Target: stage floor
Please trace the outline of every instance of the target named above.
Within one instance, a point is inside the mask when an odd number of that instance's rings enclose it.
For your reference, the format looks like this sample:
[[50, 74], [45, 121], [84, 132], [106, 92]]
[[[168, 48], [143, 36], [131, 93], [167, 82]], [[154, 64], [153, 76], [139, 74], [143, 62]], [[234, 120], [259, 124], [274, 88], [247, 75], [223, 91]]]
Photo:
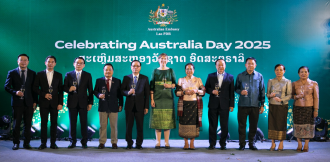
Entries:
[[0, 162], [19, 161], [44, 161], [48, 162], [57, 161], [89, 161], [139, 161], [148, 162], [155, 161], [159, 162], [164, 161], [209, 161], [270, 161], [279, 162], [292, 161], [329, 161], [330, 146], [329, 142], [310, 142], [310, 149], [308, 153], [296, 152], [297, 142], [295, 141], [290, 142], [286, 141], [284, 143], [284, 151], [269, 151], [272, 142], [257, 142], [258, 151], [253, 151], [246, 148], [244, 151], [237, 150], [238, 146], [238, 142], [230, 142], [226, 145], [228, 150], [220, 150], [218, 143], [215, 150], [208, 150], [208, 140], [195, 140], [195, 144], [196, 150], [184, 150], [182, 149], [184, 142], [183, 140], [170, 140], [171, 149], [164, 149], [164, 139], [161, 143], [163, 148], [154, 150], [155, 140], [144, 140], [143, 145], [143, 150], [132, 149], [130, 150], [125, 150], [126, 142], [123, 138], [118, 141], [118, 149], [111, 149], [111, 143], [108, 138], [105, 149], [97, 149], [98, 144], [98, 140], [96, 139], [88, 143], [88, 149], [82, 149], [80, 142], [77, 143], [77, 147], [73, 149], [68, 149], [69, 141], [56, 141], [59, 149], [55, 150], [49, 148], [49, 142], [48, 140], [47, 148], [41, 151], [37, 149], [40, 144], [40, 140], [32, 140], [30, 144], [35, 149], [27, 150], [22, 148], [23, 141], [21, 141], [20, 150], [12, 150], [12, 141], [6, 141], [0, 140]]

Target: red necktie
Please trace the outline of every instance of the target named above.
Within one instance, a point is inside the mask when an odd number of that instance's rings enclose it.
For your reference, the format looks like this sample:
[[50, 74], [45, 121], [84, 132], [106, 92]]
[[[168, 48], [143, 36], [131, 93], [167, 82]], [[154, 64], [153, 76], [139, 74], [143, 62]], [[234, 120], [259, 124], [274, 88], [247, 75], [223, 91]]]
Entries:
[[106, 79], [107, 83], [107, 88], [110, 93], [110, 85], [111, 79]]

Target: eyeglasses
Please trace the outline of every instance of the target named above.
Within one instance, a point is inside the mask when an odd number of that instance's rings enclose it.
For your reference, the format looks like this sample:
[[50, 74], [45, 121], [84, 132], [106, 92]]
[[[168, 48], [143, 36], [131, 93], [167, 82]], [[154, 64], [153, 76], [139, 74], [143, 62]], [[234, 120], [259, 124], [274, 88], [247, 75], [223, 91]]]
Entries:
[[134, 68], [139, 68], [141, 66], [131, 66]]
[[83, 65], [85, 63], [81, 62], [76, 62], [75, 64], [79, 65]]

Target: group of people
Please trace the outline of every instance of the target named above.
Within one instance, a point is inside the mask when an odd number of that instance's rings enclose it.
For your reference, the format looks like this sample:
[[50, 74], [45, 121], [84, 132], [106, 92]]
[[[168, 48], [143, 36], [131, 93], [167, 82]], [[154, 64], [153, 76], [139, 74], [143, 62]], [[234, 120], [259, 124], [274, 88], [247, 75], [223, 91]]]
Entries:
[[[226, 66], [225, 60], [219, 59], [215, 62], [216, 72], [209, 74], [204, 87], [202, 79], [194, 76], [195, 67], [192, 62], [185, 65], [186, 76], [177, 80], [173, 69], [167, 67], [168, 55], [162, 52], [158, 58], [160, 68], [154, 69], [150, 82], [147, 76], [140, 74], [141, 64], [137, 59], [131, 62], [132, 74], [125, 76], [122, 81], [113, 76], [114, 68], [112, 64], [108, 63], [103, 66], [104, 77], [98, 78], [93, 90], [92, 78], [91, 74], [83, 70], [86, 61], [81, 57], [75, 58], [73, 65], [76, 70], [66, 73], [63, 84], [62, 79], [62, 74], [55, 71], [56, 58], [48, 55], [45, 61], [46, 69], [37, 73], [27, 68], [30, 58], [25, 54], [19, 54], [18, 59], [18, 68], [9, 71], [5, 84], [5, 90], [12, 95], [11, 101], [14, 119], [13, 140], [13, 150], [19, 149], [20, 123], [24, 115], [25, 137], [23, 148], [32, 149], [30, 145], [30, 130], [33, 113], [38, 103], [40, 108], [41, 124], [41, 144], [38, 149], [47, 149], [47, 129], [48, 117], [50, 113], [51, 129], [50, 148], [57, 149], [56, 140], [56, 135], [58, 111], [63, 108], [63, 91], [68, 94], [67, 104], [70, 120], [69, 144], [68, 148], [75, 148], [77, 142], [76, 133], [77, 117], [79, 113], [81, 128], [81, 143], [83, 148], [87, 148], [87, 112], [92, 109], [94, 94], [99, 100], [98, 108], [100, 122], [99, 137], [99, 149], [103, 149], [107, 140], [107, 128], [108, 120], [110, 121], [112, 149], [117, 149], [117, 132], [118, 112], [122, 112], [124, 95], [126, 97], [125, 106], [127, 149], [132, 149], [134, 141], [132, 139], [132, 130], [134, 122], [136, 122], [137, 133], [136, 144], [136, 149], [142, 149], [144, 115], [148, 114], [150, 100], [150, 128], [155, 129], [156, 141], [155, 148], [160, 150], [162, 130], [164, 133], [165, 149], [169, 149], [170, 130], [176, 127], [174, 100], [174, 95], [179, 97], [177, 105], [177, 115], [179, 119], [179, 136], [185, 139], [183, 149], [195, 149], [194, 140], [199, 134], [202, 124], [203, 102], [202, 98], [207, 92], [209, 96], [208, 110], [209, 132], [209, 150], [216, 149], [218, 121], [220, 120], [221, 134], [219, 142], [221, 150], [226, 150], [226, 141], [228, 133], [228, 125], [229, 113], [234, 110], [235, 91], [239, 96], [238, 108], [239, 140], [239, 150], [244, 150], [246, 143], [246, 122], [249, 115], [249, 127], [248, 144], [250, 149], [258, 150], [254, 142], [259, 116], [264, 111], [265, 93], [269, 101], [268, 138], [272, 140], [271, 151], [277, 150], [275, 140], [280, 140], [277, 151], [283, 151], [283, 141], [286, 137], [288, 105], [289, 99], [294, 99], [293, 115], [294, 119], [294, 135], [297, 139], [298, 143], [297, 151], [308, 152], [309, 139], [314, 137], [315, 126], [313, 121], [318, 114], [319, 96], [318, 83], [309, 79], [309, 68], [305, 66], [299, 67], [298, 72], [300, 79], [293, 83], [284, 77], [285, 67], [282, 63], [275, 66], [276, 77], [268, 81], [267, 94], [265, 90], [263, 75], [255, 70], [257, 63], [256, 59], [252, 57], [247, 58], [245, 64], [246, 69], [237, 76], [235, 84], [233, 75], [225, 72]], [[302, 139], [306, 139], [303, 147]]]

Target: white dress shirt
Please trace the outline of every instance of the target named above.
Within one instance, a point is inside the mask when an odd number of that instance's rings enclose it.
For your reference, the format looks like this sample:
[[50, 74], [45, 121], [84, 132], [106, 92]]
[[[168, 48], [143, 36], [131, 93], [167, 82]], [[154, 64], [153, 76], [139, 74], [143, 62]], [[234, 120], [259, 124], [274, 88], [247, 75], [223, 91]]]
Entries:
[[217, 75], [219, 86], [220, 89], [223, 81], [223, 79], [225, 72], [224, 72], [221, 74], [220, 75], [217, 71]]
[[49, 88], [51, 86], [53, 78], [54, 72], [55, 71], [48, 71], [46, 68], [46, 74], [48, 82]]

